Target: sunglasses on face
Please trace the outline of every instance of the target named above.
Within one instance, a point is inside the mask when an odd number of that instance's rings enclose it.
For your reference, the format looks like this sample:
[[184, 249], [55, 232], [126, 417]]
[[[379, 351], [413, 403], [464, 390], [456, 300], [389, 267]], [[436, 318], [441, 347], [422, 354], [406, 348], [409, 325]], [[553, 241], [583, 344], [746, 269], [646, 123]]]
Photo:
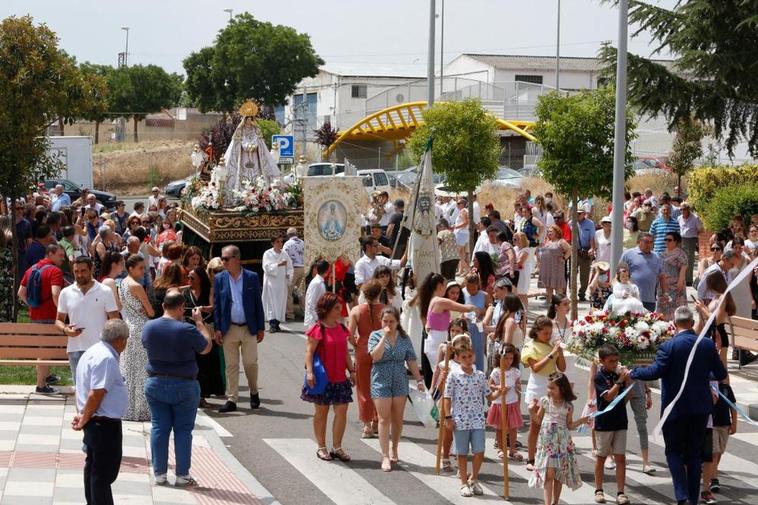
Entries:
[[230, 257], [222, 256], [221, 259], [222, 262], [227, 262], [231, 261], [234, 257]]
[[715, 247], [710, 249], [712, 250], [710, 251], [715, 252], [721, 252], [722, 250], [721, 248]]

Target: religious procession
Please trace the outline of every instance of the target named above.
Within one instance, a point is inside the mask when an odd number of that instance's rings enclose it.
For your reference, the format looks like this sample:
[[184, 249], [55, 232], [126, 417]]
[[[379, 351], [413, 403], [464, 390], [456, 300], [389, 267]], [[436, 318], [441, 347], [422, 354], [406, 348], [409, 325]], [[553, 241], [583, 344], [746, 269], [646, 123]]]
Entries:
[[[10, 13], [0, 24], [0, 53], [8, 57], [4, 80], [50, 90], [31, 97], [0, 90], [0, 98], [24, 97], [7, 115], [29, 123], [31, 150], [8, 157], [0, 177], [0, 505], [40, 501], [52, 504], [392, 504], [494, 502], [556, 504], [758, 503], [758, 467], [751, 457], [758, 440], [758, 148], [751, 113], [736, 127], [726, 88], [748, 103], [758, 98], [717, 74], [718, 66], [687, 57], [714, 22], [688, 12], [701, 0], [657, 11], [643, 3], [581, 7], [614, 25], [597, 57], [560, 55], [552, 56], [464, 53], [452, 58], [434, 45], [444, 31], [444, 1], [432, 1], [413, 15], [429, 15], [429, 64], [417, 71], [341, 71], [311, 45], [312, 28], [278, 25], [228, 8], [229, 24], [208, 34], [211, 45], [183, 59], [183, 76], [150, 64], [129, 63], [129, 26], [118, 68], [72, 61], [40, 12]], [[675, 66], [627, 50], [629, 18], [650, 28], [669, 14], [682, 18], [677, 35], [653, 31], [645, 45], [669, 45]], [[127, 96], [123, 81], [134, 89], [175, 87], [160, 104]], [[66, 74], [70, 102], [61, 102], [52, 70]], [[745, 40], [756, 27], [747, 22], [722, 38]], [[104, 103], [71, 103], [76, 96], [94, 97], [101, 85]], [[43, 46], [59, 59], [34, 68]], [[734, 6], [720, 14], [741, 20], [748, 10]], [[295, 56], [288, 62], [271, 59], [284, 45]], [[605, 78], [585, 87], [581, 77], [602, 71]], [[133, 119], [133, 141], [126, 140], [127, 119]], [[472, 78], [486, 66], [494, 77]], [[243, 45], [239, 64], [228, 60]]]

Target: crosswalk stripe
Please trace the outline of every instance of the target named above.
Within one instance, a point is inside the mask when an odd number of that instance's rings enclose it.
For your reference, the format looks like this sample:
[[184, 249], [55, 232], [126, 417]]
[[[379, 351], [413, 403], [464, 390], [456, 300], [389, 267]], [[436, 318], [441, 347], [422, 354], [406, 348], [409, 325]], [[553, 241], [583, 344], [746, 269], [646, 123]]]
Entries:
[[[572, 505], [586, 505], [594, 502], [594, 487], [590, 484], [585, 483], [575, 492], [563, 485], [560, 502]], [[526, 463], [521, 463], [509, 462], [509, 471], [511, 476], [515, 475], [528, 482], [533, 473], [526, 469]], [[485, 455], [488, 459], [499, 461], [497, 455], [497, 451], [494, 447], [494, 437], [487, 437], [486, 444]], [[531, 490], [534, 495], [539, 497], [540, 503], [543, 495], [541, 488], [536, 488]]]
[[[758, 445], [758, 432], [753, 432], [739, 433], [739, 432], [733, 435], [730, 435], [729, 439], [736, 439], [747, 443], [751, 445]], [[729, 442], [727, 445], [727, 455], [728, 453]]]
[[[454, 504], [471, 504], [471, 498], [460, 497], [460, 479], [454, 476], [437, 475], [433, 472], [436, 462], [436, 456], [417, 444], [406, 440], [402, 440], [398, 449], [400, 458], [398, 465], [415, 478], [448, 501]], [[501, 488], [496, 493], [482, 484], [484, 495], [476, 498], [477, 500], [494, 501], [507, 505], [511, 503], [500, 496]], [[381, 450], [378, 439], [362, 439], [364, 443], [380, 454]], [[469, 462], [469, 472], [471, 467]]]
[[[310, 439], [265, 439], [263, 440], [337, 505], [355, 505], [359, 503], [370, 505], [391, 505], [395, 503], [388, 498], [356, 472], [343, 464], [337, 462], [329, 463], [319, 460], [314, 456], [318, 445]], [[361, 497], [361, 502], [356, 501], [356, 497]]]

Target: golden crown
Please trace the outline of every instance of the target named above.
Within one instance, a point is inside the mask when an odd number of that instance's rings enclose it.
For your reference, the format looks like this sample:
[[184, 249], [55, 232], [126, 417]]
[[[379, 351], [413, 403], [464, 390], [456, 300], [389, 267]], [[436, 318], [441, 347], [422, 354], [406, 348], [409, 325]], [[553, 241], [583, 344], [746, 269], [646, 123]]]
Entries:
[[257, 116], [259, 108], [257, 104], [253, 100], [248, 100], [240, 107], [239, 112], [244, 118], [248, 116], [253, 117]]

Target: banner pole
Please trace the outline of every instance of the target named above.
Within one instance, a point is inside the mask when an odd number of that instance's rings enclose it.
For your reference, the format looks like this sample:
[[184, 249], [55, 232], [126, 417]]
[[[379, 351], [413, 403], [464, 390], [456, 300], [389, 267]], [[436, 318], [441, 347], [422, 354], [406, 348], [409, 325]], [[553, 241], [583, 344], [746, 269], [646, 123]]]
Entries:
[[[443, 406], [444, 404], [444, 397], [445, 383], [443, 382], [438, 385], [437, 390], [440, 394], [440, 399], [439, 418], [438, 441], [437, 439], [436, 457], [435, 472], [438, 476], [440, 472], [442, 449], [442, 445], [445, 427], [445, 414]], [[446, 346], [444, 368], [449, 376], [449, 370], [448, 370], [450, 354], [451, 354], [451, 343], [448, 342]]]
[[[507, 429], [507, 411], [506, 396], [505, 393], [501, 397], [501, 430], [502, 436], [500, 442], [506, 447], [501, 447], [503, 454], [503, 495], [507, 500], [509, 497], [509, 468], [508, 457], [509, 445]], [[502, 353], [500, 356], [500, 379], [501, 387], [504, 391], [506, 386], [505, 367], [505, 358]]]

